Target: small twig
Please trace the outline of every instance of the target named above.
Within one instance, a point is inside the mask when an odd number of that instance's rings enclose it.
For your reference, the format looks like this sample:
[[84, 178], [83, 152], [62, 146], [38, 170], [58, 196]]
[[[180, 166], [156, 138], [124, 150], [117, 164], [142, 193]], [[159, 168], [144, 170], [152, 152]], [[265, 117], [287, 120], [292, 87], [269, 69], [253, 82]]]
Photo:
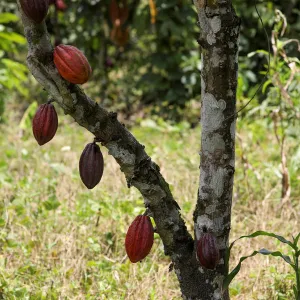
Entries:
[[275, 80], [275, 86], [277, 85], [279, 87], [280, 91], [281, 94], [283, 98], [284, 98], [294, 111], [295, 111], [294, 105], [290, 96], [285, 88], [282, 84], [279, 78], [279, 76], [277, 72], [274, 76]]
[[284, 90], [287, 90], [291, 84], [294, 78], [296, 73], [296, 68], [297, 70], [295, 62], [292, 62], [288, 64], [289, 68], [290, 68], [291, 72], [290, 76], [284, 87]]
[[287, 26], [287, 22], [286, 18], [282, 12], [280, 10], [276, 9], [275, 11], [278, 16], [283, 20], [283, 21], [282, 25], [283, 24], [281, 29], [280, 36], [283, 36], [286, 30]]
[[274, 127], [274, 131], [276, 139], [279, 145], [281, 145], [281, 141], [278, 133], [278, 124], [277, 126], [278, 120], [278, 114], [279, 110], [277, 109], [273, 111], [271, 115], [272, 119], [273, 119]]
[[100, 218], [100, 215], [101, 209], [99, 208], [97, 213], [98, 215], [95, 227], [98, 227]]

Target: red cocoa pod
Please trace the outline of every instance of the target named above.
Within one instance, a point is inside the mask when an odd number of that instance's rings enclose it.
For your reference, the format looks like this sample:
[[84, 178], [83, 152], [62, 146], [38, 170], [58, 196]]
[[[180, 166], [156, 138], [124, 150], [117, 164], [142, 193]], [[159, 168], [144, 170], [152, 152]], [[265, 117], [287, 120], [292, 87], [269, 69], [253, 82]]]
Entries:
[[56, 111], [54, 106], [50, 103], [45, 103], [47, 104], [42, 104], [38, 109], [33, 119], [32, 126], [33, 133], [35, 138], [40, 146], [43, 145], [48, 142], [54, 137], [58, 127], [58, 119]]
[[90, 143], [88, 144], [87, 144], [81, 155], [79, 163], [79, 167], [80, 175], [82, 181], [88, 189], [93, 189], [100, 181], [102, 177], [103, 173], [104, 163], [103, 156], [101, 152], [100, 147], [95, 143]]
[[54, 63], [58, 71], [63, 78], [68, 81], [75, 84], [82, 84], [88, 81], [91, 75], [92, 71], [91, 67], [87, 59], [81, 51], [75, 47], [61, 44], [55, 47], [54, 52]]
[[30, 19], [36, 23], [41, 23], [45, 18], [48, 12], [49, 4], [49, 0], [20, 0], [20, 4], [23, 11], [29, 19]]
[[66, 10], [67, 8], [67, 6], [63, 0], [56, 0], [55, 4], [56, 8], [58, 11], [62, 11], [62, 12]]
[[198, 241], [197, 244], [197, 256], [202, 266], [208, 269], [215, 269], [218, 264], [220, 258], [219, 254], [219, 250], [215, 236], [210, 233], [204, 233]]
[[154, 230], [149, 216], [141, 215], [137, 216], [128, 229], [126, 236], [125, 243], [125, 248], [128, 256], [131, 262], [135, 263], [145, 258], [149, 253], [152, 247], [154, 238]]

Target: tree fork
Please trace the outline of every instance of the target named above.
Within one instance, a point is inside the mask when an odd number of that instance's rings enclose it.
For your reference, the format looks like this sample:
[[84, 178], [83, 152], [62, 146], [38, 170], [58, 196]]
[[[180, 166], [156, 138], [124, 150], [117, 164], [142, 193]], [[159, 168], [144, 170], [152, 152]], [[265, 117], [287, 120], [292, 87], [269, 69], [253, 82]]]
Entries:
[[198, 238], [204, 229], [214, 233], [217, 237], [222, 259], [216, 270], [212, 271], [201, 268], [196, 258], [195, 251], [195, 242], [187, 230], [185, 224], [180, 215], [179, 208], [171, 193], [167, 183], [161, 174], [159, 168], [146, 153], [143, 146], [135, 138], [118, 120], [115, 113], [110, 113], [87, 96], [79, 86], [68, 83], [60, 77], [53, 63], [53, 50], [45, 23], [36, 24], [27, 18], [18, 4], [29, 50], [27, 60], [28, 67], [36, 79], [63, 110], [67, 114], [73, 117], [75, 121], [95, 135], [97, 141], [101, 141], [118, 163], [125, 174], [128, 186], [134, 185], [143, 195], [145, 205], [149, 209], [156, 223], [157, 231], [161, 238], [164, 245], [165, 253], [171, 257], [181, 288], [183, 299], [228, 299], [228, 292], [222, 293], [221, 285], [226, 272], [224, 261], [224, 254], [228, 241], [234, 165], [234, 151], [235, 117], [230, 118], [235, 112], [235, 96], [237, 80], [237, 41], [239, 30], [239, 20], [235, 14], [230, 1], [221, 0], [215, 1], [194, 1], [199, 15], [201, 30], [200, 43], [203, 49], [202, 90], [202, 122], [201, 171], [199, 192], [197, 205], [194, 215], [196, 237]]

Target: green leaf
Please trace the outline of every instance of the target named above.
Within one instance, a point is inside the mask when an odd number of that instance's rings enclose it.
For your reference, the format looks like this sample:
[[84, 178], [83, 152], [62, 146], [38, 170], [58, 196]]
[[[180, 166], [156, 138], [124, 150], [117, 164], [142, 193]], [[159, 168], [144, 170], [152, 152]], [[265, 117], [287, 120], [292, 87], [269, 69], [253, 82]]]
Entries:
[[0, 24], [8, 23], [11, 22], [15, 22], [19, 20], [18, 16], [14, 14], [10, 13], [0, 13]]
[[[253, 238], [259, 236], [266, 236], [273, 237], [277, 239], [281, 242], [287, 244], [293, 248], [294, 249], [296, 248], [295, 247], [293, 243], [287, 240], [283, 237], [270, 232], [262, 231], [257, 231], [249, 235], [242, 236], [237, 239], [231, 243], [229, 248], [227, 250], [225, 256], [225, 264], [229, 269], [229, 263], [230, 253], [232, 248], [236, 241], [237, 241], [243, 238]], [[290, 264], [294, 267], [294, 266], [291, 262], [290, 258], [287, 256], [282, 255], [279, 251], [275, 252], [271, 252], [265, 249], [263, 249], [259, 251], [254, 251], [250, 256], [242, 257], [240, 260], [240, 262], [234, 270], [228, 275], [230, 279], [224, 281], [227, 286], [228, 288], [228, 286], [232, 280], [239, 271], [241, 266], [241, 262], [247, 258], [255, 255], [258, 253], [265, 255], [281, 256], [286, 262]]]
[[263, 85], [262, 90], [262, 92], [264, 95], [267, 88], [271, 83], [272, 85], [272, 80], [270, 79], [266, 81]]
[[24, 44], [26, 43], [26, 39], [21, 35], [13, 32], [0, 32], [0, 39], [4, 39], [18, 44]]
[[229, 248], [230, 251], [231, 249], [237, 240], [244, 238], [253, 238], [259, 236], [266, 236], [273, 237], [277, 239], [281, 242], [287, 244], [293, 248], [294, 249], [295, 249], [293, 243], [285, 239], [284, 237], [277, 235], [276, 234], [264, 231], [257, 231], [253, 233], [252, 234], [239, 237], [239, 238], [232, 242]]
[[229, 285], [234, 278], [238, 273], [239, 272], [241, 267], [241, 263], [246, 259], [250, 257], [254, 256], [259, 253], [257, 252], [259, 251], [254, 251], [251, 255], [247, 256], [245, 256], [241, 257], [238, 264], [225, 278], [223, 282], [223, 288], [224, 290], [228, 288]]
[[34, 101], [34, 102], [30, 104], [24, 113], [19, 125], [20, 129], [27, 130], [32, 127], [32, 120], [34, 116], [37, 109], [38, 105], [36, 101]]
[[[18, 62], [14, 61], [13, 60], [4, 58], [1, 61], [6, 67], [12, 69], [14, 72], [14, 70], [18, 70], [19, 72], [15, 74], [17, 77], [20, 76], [22, 80], [26, 79], [26, 75], [23, 75], [24, 74], [22, 73], [27, 72], [27, 67], [25, 65]], [[22, 75], [18, 75], [21, 74], [23, 74]]]
[[291, 260], [289, 256], [284, 255], [279, 251], [270, 251], [266, 249], [262, 248], [264, 249], [259, 250], [258, 252], [263, 255], [270, 255], [275, 257], [279, 257], [283, 258], [286, 262], [292, 266], [294, 266], [294, 265]]
[[241, 268], [241, 263], [247, 258], [255, 256], [256, 254], [269, 255], [276, 257], [280, 257], [282, 258], [289, 264], [294, 268], [295, 268], [294, 264], [291, 261], [290, 257], [288, 256], [283, 255], [280, 251], [275, 251], [273, 252], [263, 248], [264, 249], [258, 250], [260, 251], [255, 251], [251, 254], [250, 255], [241, 257], [238, 264], [225, 278], [223, 284], [223, 289], [227, 289], [229, 285], [236, 275], [237, 275]]
[[262, 54], [266, 56], [270, 55], [269, 54], [267, 51], [263, 50], [257, 50], [253, 52], [250, 52], [247, 56], [250, 58], [258, 54]]
[[11, 90], [17, 89], [19, 93], [25, 96], [26, 96], [28, 91], [25, 87], [24, 89], [23, 83], [27, 80], [27, 71], [28, 73], [26, 66], [22, 64], [12, 60], [10, 59], [4, 58], [0, 60], [0, 84], [4, 86], [6, 89]]
[[294, 245], [297, 247], [298, 242], [300, 237], [300, 231], [294, 240]]
[[43, 203], [43, 204], [47, 211], [48, 210], [55, 210], [60, 206], [60, 202], [58, 200], [57, 202], [56, 196], [50, 196], [52, 197], [48, 197], [50, 198], [44, 202]]
[[295, 297], [296, 300], [298, 296], [298, 293], [296, 285], [293, 285], [293, 290]]

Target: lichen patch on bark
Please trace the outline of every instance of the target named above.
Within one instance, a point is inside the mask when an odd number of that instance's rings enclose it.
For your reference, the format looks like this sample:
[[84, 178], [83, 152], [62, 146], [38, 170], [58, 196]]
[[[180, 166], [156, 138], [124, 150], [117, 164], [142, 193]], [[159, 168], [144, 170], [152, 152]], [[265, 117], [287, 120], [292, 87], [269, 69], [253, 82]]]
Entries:
[[225, 101], [221, 99], [218, 101], [213, 94], [203, 92], [202, 99], [202, 103], [208, 103], [204, 106], [202, 106], [201, 123], [203, 130], [210, 131], [214, 131], [220, 127], [225, 118], [223, 112], [224, 111], [226, 107], [226, 103]]

